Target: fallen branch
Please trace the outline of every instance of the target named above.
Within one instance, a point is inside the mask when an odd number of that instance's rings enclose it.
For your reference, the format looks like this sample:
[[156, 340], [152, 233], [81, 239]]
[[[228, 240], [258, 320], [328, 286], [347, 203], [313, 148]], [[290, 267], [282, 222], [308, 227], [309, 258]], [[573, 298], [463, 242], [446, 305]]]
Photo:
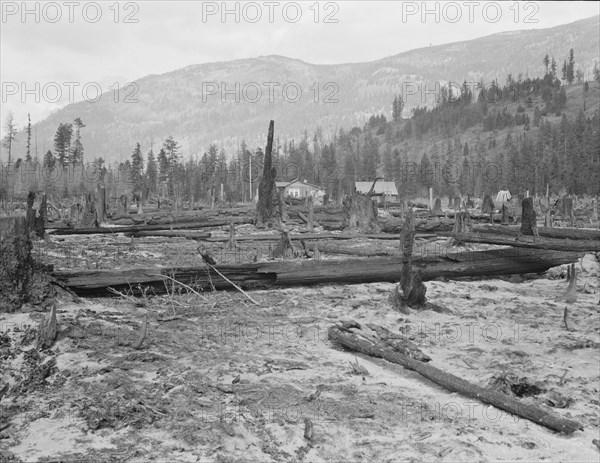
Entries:
[[348, 349], [375, 357], [382, 358], [393, 363], [399, 364], [406, 368], [417, 372], [428, 379], [452, 392], [457, 392], [466, 396], [477, 399], [518, 416], [522, 417], [553, 430], [569, 434], [577, 430], [583, 429], [582, 425], [578, 422], [562, 418], [534, 406], [525, 404], [511, 397], [499, 392], [481, 387], [449, 373], [443, 371], [426, 363], [421, 362], [399, 352], [382, 342], [377, 342], [367, 336], [362, 336], [362, 330], [359, 324], [354, 321], [354, 326], [347, 328], [341, 325], [329, 327], [328, 333], [331, 340]]
[[244, 295], [252, 302], [256, 305], [260, 307], [260, 304], [257, 302], [241, 288], [226, 277], [210, 263], [206, 262], [208, 266], [225, 280], [228, 282], [240, 292]]

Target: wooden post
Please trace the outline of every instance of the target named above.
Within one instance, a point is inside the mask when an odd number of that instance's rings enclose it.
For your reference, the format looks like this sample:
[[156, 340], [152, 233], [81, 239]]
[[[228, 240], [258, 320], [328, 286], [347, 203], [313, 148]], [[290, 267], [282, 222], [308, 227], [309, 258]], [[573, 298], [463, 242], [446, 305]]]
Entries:
[[431, 186], [429, 189], [429, 206], [430, 212], [433, 211], [433, 205], [434, 207], [433, 200], [433, 189]]
[[309, 195], [307, 198], [309, 211], [308, 212], [308, 225], [307, 227], [310, 232], [314, 231], [314, 206], [313, 197]]

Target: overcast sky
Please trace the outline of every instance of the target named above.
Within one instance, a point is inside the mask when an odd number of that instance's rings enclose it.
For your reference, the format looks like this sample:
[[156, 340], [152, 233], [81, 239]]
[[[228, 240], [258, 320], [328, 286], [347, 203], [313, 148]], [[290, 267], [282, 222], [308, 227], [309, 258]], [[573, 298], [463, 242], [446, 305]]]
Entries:
[[[193, 64], [277, 54], [321, 64], [369, 61], [421, 47], [471, 39], [503, 31], [551, 27], [600, 14], [599, 2], [426, 2], [430, 13], [423, 17], [422, 2], [379, 1], [297, 2], [227, 2], [225, 6], [233, 12], [222, 18], [223, 2], [182, 1], [92, 2], [25, 2], [31, 12], [23, 17], [22, 2], [3, 2], [0, 37], [0, 79], [2, 83], [2, 126], [8, 110], [13, 110], [18, 128], [26, 125], [26, 116], [29, 111], [34, 122], [70, 102], [82, 99], [82, 85], [98, 83], [105, 89], [116, 81], [120, 86], [143, 76], [162, 73]], [[62, 100], [54, 103], [57, 88], [62, 92]], [[88, 96], [93, 97], [95, 87], [90, 87]], [[24, 88], [32, 90], [32, 94], [23, 94]]]

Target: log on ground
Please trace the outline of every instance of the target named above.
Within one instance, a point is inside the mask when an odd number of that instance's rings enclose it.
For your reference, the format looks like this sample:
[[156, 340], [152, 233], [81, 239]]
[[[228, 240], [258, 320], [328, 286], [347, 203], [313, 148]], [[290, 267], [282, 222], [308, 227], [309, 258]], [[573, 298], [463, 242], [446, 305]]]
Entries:
[[460, 242], [480, 243], [498, 245], [505, 245], [515, 247], [535, 249], [542, 249], [575, 252], [600, 252], [600, 240], [582, 240], [558, 239], [545, 237], [515, 236], [517, 237], [477, 233], [460, 233], [455, 235], [455, 239]]
[[[216, 265], [217, 269], [230, 280], [245, 289], [336, 283], [398, 282], [401, 278], [402, 257], [374, 257], [340, 260], [307, 260]], [[540, 273], [552, 267], [578, 261], [582, 254], [556, 251], [534, 250], [516, 248], [474, 252], [456, 253], [443, 256], [418, 254], [413, 257], [413, 268], [419, 269], [423, 282], [440, 277], [448, 278], [479, 277], [515, 274]], [[96, 270], [56, 271], [53, 275], [66, 286], [82, 296], [112, 296], [109, 287], [141, 294], [141, 290], [138, 285], [149, 286], [158, 294], [165, 292], [164, 275], [168, 275], [184, 283], [203, 290], [209, 290], [213, 287], [218, 290], [229, 290], [232, 286], [207, 266], [171, 268], [139, 268]]]
[[575, 421], [563, 418], [537, 407], [526, 404], [512, 397], [497, 391], [484, 388], [423, 362], [402, 354], [383, 342], [378, 342], [371, 337], [361, 335], [360, 325], [355, 321], [354, 325], [360, 327], [347, 329], [341, 326], [333, 326], [329, 328], [328, 333], [331, 340], [348, 349], [371, 356], [381, 358], [393, 363], [401, 365], [407, 369], [417, 372], [424, 377], [452, 392], [457, 392], [467, 397], [471, 397], [539, 424], [553, 430], [569, 434], [584, 428], [581, 424]]

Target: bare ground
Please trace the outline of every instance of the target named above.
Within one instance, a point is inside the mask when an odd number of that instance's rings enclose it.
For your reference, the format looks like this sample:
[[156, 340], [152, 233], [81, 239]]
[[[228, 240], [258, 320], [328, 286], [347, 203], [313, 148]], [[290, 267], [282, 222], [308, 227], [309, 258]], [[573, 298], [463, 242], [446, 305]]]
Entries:
[[[579, 263], [578, 302], [568, 305], [567, 330], [564, 321], [565, 268], [554, 268], [542, 276], [426, 283], [429, 299], [450, 309], [451, 313], [413, 312], [407, 316], [391, 310], [388, 300], [393, 284], [336, 285], [253, 292], [259, 308], [238, 292], [206, 293], [207, 301], [188, 293], [134, 300], [130, 298], [75, 300], [63, 294], [57, 310], [61, 333], [51, 349], [37, 353], [35, 338], [44, 313], [34, 311], [0, 315], [0, 388], [7, 382], [11, 386], [1, 402], [0, 431], [0, 461], [77, 461], [84, 458], [102, 461], [425, 461], [599, 461], [600, 451], [591, 441], [600, 437], [600, 267], [594, 255], [588, 255]], [[431, 364], [478, 384], [524, 395], [523, 400], [582, 423], [585, 429], [568, 437], [448, 391], [399, 366], [343, 350], [327, 340], [327, 328], [343, 318], [376, 323], [405, 334], [433, 359]], [[134, 349], [146, 314], [149, 329], [141, 349]], [[356, 374], [348, 362], [357, 360], [369, 374]]]

